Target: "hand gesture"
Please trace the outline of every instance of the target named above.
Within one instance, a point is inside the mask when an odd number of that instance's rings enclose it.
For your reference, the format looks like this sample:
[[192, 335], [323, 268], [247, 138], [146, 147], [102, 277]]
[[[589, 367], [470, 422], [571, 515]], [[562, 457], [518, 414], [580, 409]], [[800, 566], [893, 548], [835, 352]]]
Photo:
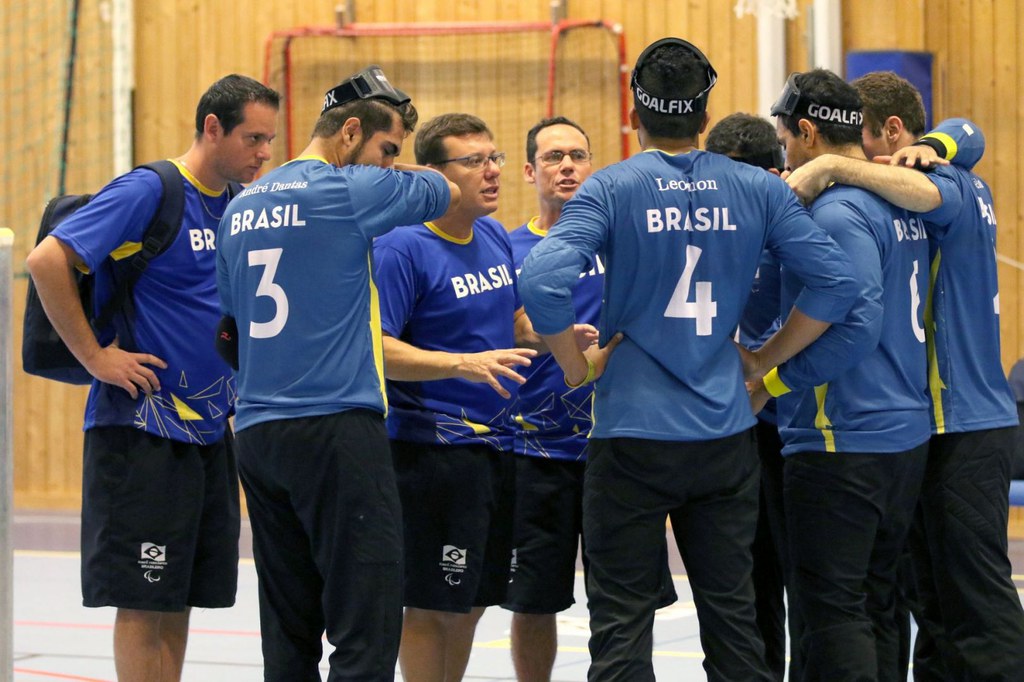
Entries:
[[498, 382], [498, 377], [504, 377], [522, 385], [527, 380], [511, 368], [518, 366], [530, 366], [532, 358], [538, 354], [535, 350], [523, 348], [514, 348], [462, 354], [455, 369], [455, 374], [460, 378], [477, 383], [485, 383], [491, 386], [498, 394], [507, 399], [511, 398], [511, 394]]

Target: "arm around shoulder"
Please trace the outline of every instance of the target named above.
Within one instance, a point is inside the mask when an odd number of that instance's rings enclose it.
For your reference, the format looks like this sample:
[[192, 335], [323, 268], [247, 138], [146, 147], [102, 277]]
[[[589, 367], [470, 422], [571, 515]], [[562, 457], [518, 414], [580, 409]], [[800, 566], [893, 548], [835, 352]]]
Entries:
[[394, 168], [399, 171], [422, 172], [427, 172], [436, 173], [444, 179], [448, 186], [450, 197], [448, 207], [445, 213], [441, 218], [449, 216], [457, 209], [461, 202], [461, 190], [457, 185], [449, 180], [434, 168], [413, 164], [407, 164], [395, 163]]

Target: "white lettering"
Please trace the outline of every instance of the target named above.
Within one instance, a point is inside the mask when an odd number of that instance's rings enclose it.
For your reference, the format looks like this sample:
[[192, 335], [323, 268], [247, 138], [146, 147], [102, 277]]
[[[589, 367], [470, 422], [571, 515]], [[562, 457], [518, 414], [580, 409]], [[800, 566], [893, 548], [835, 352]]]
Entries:
[[457, 299], [461, 299], [470, 293], [466, 286], [462, 277], [455, 276], [451, 278], [451, 280]]
[[650, 209], [646, 211], [647, 217], [647, 228], [649, 233], [659, 232], [664, 229], [664, 224], [660, 210], [656, 209]]

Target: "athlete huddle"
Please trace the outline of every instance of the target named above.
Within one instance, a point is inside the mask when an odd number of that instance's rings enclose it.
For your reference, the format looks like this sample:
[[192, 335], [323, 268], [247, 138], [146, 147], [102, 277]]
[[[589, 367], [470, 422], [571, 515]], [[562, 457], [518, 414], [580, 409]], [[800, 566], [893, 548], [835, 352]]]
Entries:
[[[491, 604], [512, 610], [512, 656], [519, 680], [549, 680], [557, 649], [555, 614], [572, 604], [577, 550], [582, 540], [591, 631], [591, 680], [652, 680], [652, 613], [676, 598], [666, 563], [665, 523], [670, 520], [697, 608], [707, 676], [712, 680], [781, 680], [786, 669], [783, 588], [788, 596], [792, 680], [905, 680], [909, 641], [900, 610], [912, 610], [919, 628], [914, 657], [916, 679], [1013, 679], [1024, 666], [1024, 619], [1006, 556], [1007, 487], [1018, 417], [1000, 365], [993, 197], [971, 169], [983, 152], [982, 134], [966, 121], [948, 121], [924, 137], [923, 110], [912, 86], [891, 74], [870, 74], [851, 85], [823, 69], [791, 76], [772, 111], [777, 128], [756, 117], [727, 117], [698, 150], [717, 73], [696, 45], [668, 37], [647, 47], [633, 68], [631, 121], [643, 152], [595, 172], [586, 131], [562, 116], [543, 120], [527, 132], [524, 180], [536, 186], [540, 212], [511, 233], [494, 220], [505, 159], [485, 122], [467, 113], [442, 114], [418, 128], [414, 166], [394, 163], [419, 117], [409, 98], [373, 66], [331, 89], [304, 153], [246, 187], [219, 215], [215, 257], [190, 266], [209, 287], [195, 296], [219, 306], [218, 351], [235, 368], [222, 391], [234, 399], [239, 471], [253, 528], [266, 680], [318, 680], [323, 634], [332, 646], [329, 680], [392, 680], [397, 658], [405, 681], [458, 681], [465, 673], [477, 621]], [[217, 108], [200, 120], [196, 146], [211, 157], [255, 149], [259, 167], [272, 134], [277, 98], [250, 85], [231, 127]], [[200, 570], [179, 599], [103, 597], [159, 633], [161, 611], [171, 611], [177, 639], [163, 673], [180, 676], [188, 606], [224, 606], [234, 600], [231, 578]], [[85, 241], [70, 222], [29, 263], [48, 311], [74, 307], [46, 276], [98, 258], [74, 255]], [[115, 353], [119, 366], [95, 365], [96, 383], [159, 391], [158, 355]], [[180, 162], [195, 210], [243, 172], [191, 174], [205, 157], [193, 151]], [[234, 467], [229, 435], [216, 450], [189, 453]], [[894, 155], [894, 166], [869, 164], [866, 157]], [[122, 451], [125, 445], [94, 440], [93, 449]], [[201, 331], [213, 339], [214, 320], [207, 314]], [[113, 578], [95, 571], [87, 577], [98, 585]], [[188, 416], [185, 395], [171, 412]], [[236, 143], [232, 129], [256, 130]], [[237, 535], [237, 517], [219, 534]], [[931, 172], [902, 168], [922, 160]]]

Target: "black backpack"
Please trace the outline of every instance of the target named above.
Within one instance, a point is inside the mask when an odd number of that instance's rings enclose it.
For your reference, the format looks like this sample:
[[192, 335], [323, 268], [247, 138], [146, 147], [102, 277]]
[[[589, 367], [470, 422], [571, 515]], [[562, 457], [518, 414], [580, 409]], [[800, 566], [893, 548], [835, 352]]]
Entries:
[[[113, 293], [97, 315], [93, 308], [93, 276], [76, 271], [78, 290], [86, 316], [97, 334], [109, 326], [117, 313], [130, 307], [132, 290], [151, 260], [165, 251], [178, 236], [184, 213], [184, 184], [180, 172], [172, 162], [163, 160], [137, 166], [155, 172], [160, 178], [163, 190], [161, 202], [156, 214], [144, 233], [140, 250], [118, 268], [119, 277]], [[91, 383], [92, 377], [64, 344], [45, 313], [33, 282], [30, 277], [26, 303], [23, 330], [22, 363], [26, 373], [66, 383], [82, 385]], [[91, 200], [92, 195], [64, 195], [53, 198], [47, 205], [41, 220], [36, 245], [64, 220]], [[231, 197], [242, 188], [233, 182], [228, 189]]]

